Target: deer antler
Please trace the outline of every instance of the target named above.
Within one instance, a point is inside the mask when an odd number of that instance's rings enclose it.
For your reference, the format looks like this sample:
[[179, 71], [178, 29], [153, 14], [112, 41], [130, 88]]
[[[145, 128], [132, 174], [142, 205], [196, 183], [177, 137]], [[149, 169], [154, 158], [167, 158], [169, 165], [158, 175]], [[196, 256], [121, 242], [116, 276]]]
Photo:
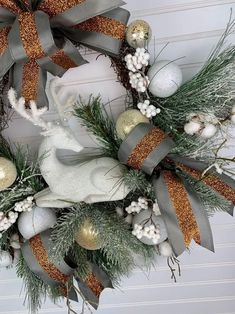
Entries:
[[36, 126], [38, 126], [46, 130], [50, 129], [50, 123], [43, 120], [42, 120], [41, 116], [47, 111], [47, 107], [40, 108], [38, 109], [36, 105], [35, 101], [30, 101], [30, 110], [25, 109], [25, 99], [21, 96], [18, 100], [17, 97], [16, 92], [12, 87], [8, 92], [8, 98], [11, 105], [20, 116], [31, 122]]

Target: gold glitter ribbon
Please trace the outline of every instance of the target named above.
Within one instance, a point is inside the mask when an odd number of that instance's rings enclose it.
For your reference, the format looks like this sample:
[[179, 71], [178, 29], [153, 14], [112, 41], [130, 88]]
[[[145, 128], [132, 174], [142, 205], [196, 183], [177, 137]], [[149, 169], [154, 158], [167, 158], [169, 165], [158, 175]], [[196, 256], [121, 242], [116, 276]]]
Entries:
[[158, 128], [153, 128], [146, 134], [136, 146], [129, 156], [128, 159], [127, 164], [132, 167], [136, 169], [140, 169], [143, 163], [147, 158], [152, 151], [166, 138], [166, 134], [161, 130]]
[[97, 278], [94, 274], [95, 273], [89, 273], [85, 280], [85, 283], [89, 289], [93, 292], [96, 297], [99, 297], [103, 290], [104, 290], [104, 286], [102, 284]]
[[29, 240], [29, 244], [35, 257], [39, 264], [42, 268], [48, 275], [49, 277], [58, 282], [64, 284], [69, 280], [70, 276], [67, 276], [62, 273], [54, 264], [49, 261], [49, 258], [48, 253], [43, 244], [40, 234], [33, 237], [33, 238]]
[[235, 205], [235, 190], [227, 184], [223, 180], [219, 178], [220, 177], [210, 173], [208, 173], [203, 176], [202, 175], [202, 171], [196, 170], [186, 166], [180, 163], [177, 163], [177, 167], [182, 170], [184, 171], [196, 179], [201, 181], [212, 188], [213, 189], [228, 200]]
[[163, 176], [167, 186], [171, 201], [176, 213], [177, 218], [179, 225], [184, 237], [184, 242], [186, 247], [188, 247], [193, 239], [194, 239], [196, 243], [200, 244], [200, 234], [196, 220], [193, 211], [192, 207], [188, 198], [188, 194], [182, 181], [178, 178], [170, 171], [163, 171]]

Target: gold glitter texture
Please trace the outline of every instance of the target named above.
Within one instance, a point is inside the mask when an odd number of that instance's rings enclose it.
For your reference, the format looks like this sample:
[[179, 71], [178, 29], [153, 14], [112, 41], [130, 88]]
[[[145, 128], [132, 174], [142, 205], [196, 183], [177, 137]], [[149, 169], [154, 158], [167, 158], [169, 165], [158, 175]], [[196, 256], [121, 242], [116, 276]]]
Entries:
[[140, 169], [143, 163], [147, 158], [152, 151], [166, 138], [166, 135], [161, 129], [157, 128], [153, 128], [144, 136], [136, 146], [128, 158], [128, 160], [127, 164], [131, 167], [135, 168], [136, 169]]
[[2, 55], [4, 53], [8, 46], [8, 34], [10, 30], [10, 27], [3, 27], [5, 28], [0, 29], [0, 55]]
[[104, 289], [103, 285], [100, 282], [93, 273], [90, 273], [87, 277], [85, 281], [85, 283], [91, 290], [95, 295], [97, 297], [99, 297], [102, 292]]
[[16, 5], [15, 1], [11, 0], [0, 0], [0, 7], [3, 7], [16, 14], [20, 14], [22, 12], [20, 8]]
[[190, 244], [191, 240], [194, 239], [196, 243], [200, 244], [200, 235], [196, 220], [189, 200], [187, 192], [182, 181], [176, 177], [174, 175], [171, 171], [163, 171], [163, 175], [170, 197], [172, 204], [175, 209], [176, 214], [179, 225], [182, 232], [184, 236], [184, 241], [187, 248]]
[[30, 100], [34, 100], [37, 99], [38, 88], [39, 80], [39, 76], [40, 70], [39, 66], [35, 60], [31, 59], [29, 62], [25, 63], [23, 67], [22, 86], [22, 95], [25, 99], [27, 104]]
[[41, 10], [48, 14], [51, 18], [52, 17], [58, 14], [62, 13], [67, 10], [80, 4], [86, 1], [87, 0], [44, 0], [39, 7], [39, 10]]
[[80, 30], [91, 32], [95, 32], [104, 34], [118, 40], [124, 40], [125, 37], [126, 25], [117, 20], [108, 17], [102, 16], [96, 16], [75, 26], [74, 27]]
[[70, 277], [65, 275], [59, 270], [58, 270], [54, 264], [49, 261], [48, 253], [46, 249], [44, 248], [42, 240], [40, 236], [41, 235], [37, 235], [32, 238], [29, 241], [30, 246], [35, 257], [39, 264], [43, 269], [49, 276], [51, 278], [56, 281], [61, 283], [64, 284], [68, 281]]
[[39, 37], [38, 36], [37, 29], [35, 21], [35, 17], [34, 13], [30, 12], [25, 12], [20, 14], [18, 18], [19, 24], [20, 35], [23, 46], [26, 53], [28, 57], [34, 59], [38, 59], [46, 56], [44, 51], [40, 43]]
[[227, 184], [224, 182], [217, 176], [209, 173], [202, 177], [202, 172], [199, 171], [186, 166], [181, 164], [177, 164], [178, 167], [195, 178], [202, 181], [204, 183], [209, 186], [217, 192], [233, 203], [235, 206], [235, 190]]
[[56, 64], [67, 70], [71, 68], [77, 67], [76, 63], [68, 56], [65, 53], [62, 49], [60, 50], [59, 50], [51, 56], [50, 57], [51, 60]]

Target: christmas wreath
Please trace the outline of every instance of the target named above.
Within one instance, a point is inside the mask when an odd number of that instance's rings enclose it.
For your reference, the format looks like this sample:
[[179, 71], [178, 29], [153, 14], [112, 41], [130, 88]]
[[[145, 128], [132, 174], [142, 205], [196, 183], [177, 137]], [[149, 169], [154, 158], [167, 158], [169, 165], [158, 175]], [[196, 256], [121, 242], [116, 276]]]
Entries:
[[[235, 82], [235, 46], [223, 48], [224, 41], [233, 30], [235, 23], [231, 18], [219, 43], [202, 68], [191, 80], [183, 84], [181, 70], [174, 61], [160, 60], [158, 55], [153, 62], [147, 48], [151, 35], [151, 29], [147, 22], [140, 20], [134, 21], [127, 27], [129, 12], [119, 7], [124, 3], [119, 0], [58, 0], [2, 0], [0, 5], [1, 19], [0, 35], [1, 111], [0, 120], [1, 132], [6, 128], [11, 115], [10, 105], [21, 116], [42, 129], [43, 138], [37, 158], [31, 159], [30, 154], [25, 148], [10, 143], [0, 135], [0, 267], [9, 267], [14, 263], [19, 277], [24, 281], [31, 311], [35, 312], [40, 306], [44, 296], [49, 296], [55, 301], [59, 298], [66, 298], [69, 313], [75, 313], [69, 301], [81, 298], [88, 307], [98, 308], [100, 293], [107, 287], [112, 288], [135, 267], [138, 256], [144, 258], [146, 267], [150, 267], [159, 255], [165, 257], [171, 271], [172, 279], [176, 279], [174, 263], [180, 271], [178, 256], [188, 249], [192, 241], [214, 252], [213, 238], [208, 217], [220, 210], [232, 215], [235, 202], [235, 182], [232, 178], [233, 170], [229, 165], [234, 162], [234, 158], [222, 158], [220, 152], [228, 140], [227, 127], [235, 123], [235, 94], [233, 86]], [[81, 99], [70, 99], [63, 105], [59, 99], [60, 77], [70, 68], [87, 63], [79, 53], [79, 45], [84, 45], [108, 55], [120, 81], [127, 90], [126, 109], [115, 122], [108, 114], [100, 97], [90, 97], [89, 102], [85, 102]], [[66, 124], [71, 115], [76, 116], [81, 124], [96, 137], [100, 144], [98, 150], [85, 151]], [[48, 106], [45, 89], [47, 71], [57, 77], [50, 81], [49, 88], [60, 121], [48, 122], [43, 118]], [[57, 158], [57, 149], [68, 149], [80, 154], [76, 163], [63, 162]]]

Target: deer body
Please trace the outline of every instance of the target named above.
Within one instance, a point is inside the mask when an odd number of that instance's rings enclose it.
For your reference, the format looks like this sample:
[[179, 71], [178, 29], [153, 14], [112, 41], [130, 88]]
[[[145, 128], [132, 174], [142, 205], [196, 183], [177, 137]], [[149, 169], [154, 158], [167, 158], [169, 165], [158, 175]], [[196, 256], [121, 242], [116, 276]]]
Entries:
[[23, 97], [17, 100], [14, 91], [9, 90], [9, 100], [17, 112], [34, 124], [43, 128], [42, 135], [45, 137], [42, 142], [39, 149], [40, 167], [41, 173], [47, 184], [48, 188], [36, 194], [35, 197], [37, 206], [42, 207], [49, 207], [60, 208], [67, 207], [79, 202], [93, 203], [98, 202], [112, 201], [124, 199], [129, 192], [129, 190], [122, 180], [125, 169], [117, 160], [105, 157], [95, 159], [75, 165], [65, 165], [58, 159], [56, 154], [58, 149], [64, 149], [71, 150], [75, 152], [81, 152], [83, 148], [76, 139], [69, 128], [59, 125], [46, 122], [41, 119], [41, 115], [45, 112], [44, 108], [37, 109], [35, 103], [31, 101], [31, 114], [25, 109]]

